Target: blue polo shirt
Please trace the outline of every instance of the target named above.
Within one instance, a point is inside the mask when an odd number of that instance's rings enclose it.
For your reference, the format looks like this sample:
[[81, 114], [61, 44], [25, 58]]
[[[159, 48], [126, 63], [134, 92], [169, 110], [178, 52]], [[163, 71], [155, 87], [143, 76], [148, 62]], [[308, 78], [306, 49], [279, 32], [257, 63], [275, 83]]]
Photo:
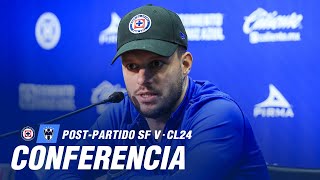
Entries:
[[[189, 76], [189, 83], [185, 97], [175, 112], [174, 111], [166, 124], [163, 133], [165, 134], [170, 130], [192, 130], [192, 138], [179, 140], [168, 139], [164, 135], [160, 141], [156, 141], [152, 136], [147, 139], [103, 140], [96, 140], [86, 139], [78, 143], [81, 145], [92, 145], [97, 146], [101, 145], [114, 147], [119, 145], [130, 146], [146, 146], [157, 145], [161, 147], [168, 146], [173, 150], [178, 146], [185, 146], [185, 170], [160, 170], [159, 168], [151, 171], [143, 169], [139, 170], [109, 171], [109, 175], [116, 179], [148, 179], [152, 180], [157, 179], [207, 179], [258, 180], [270, 179], [268, 173], [264, 159], [260, 150], [256, 142], [249, 122], [236, 102], [228, 95], [219, 90], [216, 86], [207, 81], [194, 81]], [[91, 128], [91, 130], [137, 130], [149, 130], [149, 127], [145, 119], [136, 109], [127, 94], [122, 102], [115, 104], [109, 104], [107, 110], [102, 114]], [[77, 163], [72, 164], [69, 171], [51, 171], [47, 173], [46, 178], [58, 179], [65, 178], [71, 178], [92, 179], [107, 173], [107, 170], [77, 171]], [[151, 159], [161, 159], [161, 155], [154, 155]]]

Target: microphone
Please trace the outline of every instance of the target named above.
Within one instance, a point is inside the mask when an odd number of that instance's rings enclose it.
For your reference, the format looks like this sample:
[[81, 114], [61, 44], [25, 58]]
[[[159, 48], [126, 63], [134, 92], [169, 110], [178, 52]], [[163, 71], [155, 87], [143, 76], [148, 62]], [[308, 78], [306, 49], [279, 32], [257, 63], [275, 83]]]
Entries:
[[104, 104], [108, 102], [113, 103], [117, 103], [121, 102], [124, 98], [124, 93], [122, 92], [115, 92], [112, 94], [106, 99], [100, 102], [95, 104], [96, 105]]
[[[121, 102], [124, 98], [124, 93], [122, 92], [115, 92], [112, 94], [106, 99], [100, 102], [92, 104], [83, 108], [76, 110], [66, 114], [50, 120], [48, 121], [37, 124], [37, 125], [44, 124], [49, 124], [57, 121], [70, 116], [76, 114], [93, 107], [99, 105], [107, 103], [117, 103]], [[11, 132], [10, 132], [0, 135], [0, 139], [6, 137], [20, 132], [22, 130], [16, 130]]]

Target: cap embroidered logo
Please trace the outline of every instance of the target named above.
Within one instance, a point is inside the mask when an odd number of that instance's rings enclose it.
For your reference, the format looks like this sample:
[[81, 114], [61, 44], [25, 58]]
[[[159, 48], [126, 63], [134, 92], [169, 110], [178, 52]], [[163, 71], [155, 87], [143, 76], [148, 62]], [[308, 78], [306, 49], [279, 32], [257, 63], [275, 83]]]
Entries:
[[136, 34], [143, 33], [150, 29], [151, 25], [151, 20], [147, 15], [143, 14], [139, 14], [135, 16], [134, 16], [129, 23], [129, 29], [131, 33]]

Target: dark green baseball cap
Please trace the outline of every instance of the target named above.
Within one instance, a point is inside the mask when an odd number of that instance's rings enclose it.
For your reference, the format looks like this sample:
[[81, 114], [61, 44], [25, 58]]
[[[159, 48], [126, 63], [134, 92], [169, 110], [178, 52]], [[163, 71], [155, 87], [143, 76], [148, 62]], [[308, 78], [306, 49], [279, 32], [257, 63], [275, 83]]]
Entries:
[[119, 24], [117, 38], [117, 52], [112, 61], [112, 65], [116, 59], [124, 53], [133, 50], [143, 50], [155, 53], [164, 56], [168, 57], [172, 55], [175, 51], [179, 45], [183, 46], [187, 48], [188, 44], [187, 34], [181, 20], [177, 14], [171, 11], [161, 7], [150, 5], [146, 5], [133, 10], [124, 16], [121, 20]]

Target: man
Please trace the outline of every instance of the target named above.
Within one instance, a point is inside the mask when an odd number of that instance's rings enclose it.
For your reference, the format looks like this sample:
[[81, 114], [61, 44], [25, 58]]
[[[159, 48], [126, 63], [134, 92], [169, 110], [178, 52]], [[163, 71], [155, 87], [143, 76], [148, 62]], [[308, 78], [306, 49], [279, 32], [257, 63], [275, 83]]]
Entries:
[[[143, 169], [139, 170], [128, 170], [113, 174], [113, 178], [126, 179], [236, 179], [268, 179], [268, 174], [263, 156], [256, 143], [250, 126], [242, 111], [234, 100], [208, 81], [194, 81], [188, 76], [193, 63], [192, 53], [186, 51], [188, 46], [187, 34], [181, 21], [177, 14], [161, 7], [148, 5], [136, 9], [130, 12], [121, 20], [118, 30], [117, 52], [112, 62], [113, 63], [121, 56], [122, 69], [127, 91], [124, 99], [121, 103], [109, 105], [105, 113], [98, 119], [91, 129], [132, 130], [151, 130], [154, 134], [155, 130], [161, 130], [164, 135], [170, 130], [180, 130], [192, 131], [192, 137], [188, 139], [177, 140], [169, 139], [165, 136], [157, 139], [153, 137], [143, 140], [134, 139], [114, 140], [88, 140], [82, 141], [81, 145], [108, 145], [112, 147], [117, 145], [134, 146], [146, 146], [157, 145], [163, 148], [168, 145], [173, 149], [179, 146], [185, 146], [185, 170], [164, 170], [156, 169], [152, 171]], [[74, 177], [91, 178], [102, 175], [97, 171], [75, 171], [52, 174], [48, 177], [67, 178]], [[151, 157], [155, 159], [160, 157]]]

